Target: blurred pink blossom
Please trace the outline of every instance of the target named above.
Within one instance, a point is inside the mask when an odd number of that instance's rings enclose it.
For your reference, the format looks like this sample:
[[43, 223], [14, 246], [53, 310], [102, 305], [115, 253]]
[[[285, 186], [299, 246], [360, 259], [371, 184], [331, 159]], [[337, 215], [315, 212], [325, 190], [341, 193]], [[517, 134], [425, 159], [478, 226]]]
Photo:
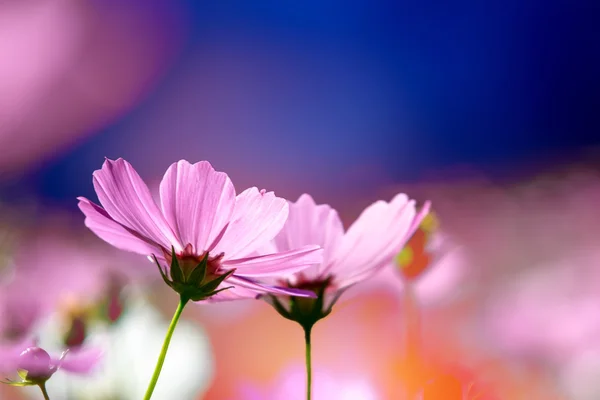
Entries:
[[[106, 322], [118, 319], [123, 308], [121, 289], [129, 283], [150, 283], [156, 276], [148, 272], [147, 261], [134, 259], [128, 255], [98, 241], [86, 230], [78, 224], [73, 226], [70, 219], [59, 216], [41, 218], [32, 226], [23, 228], [22, 240], [18, 241], [9, 251], [11, 262], [11, 271], [0, 282], [0, 338], [14, 340], [39, 334], [39, 328], [45, 329], [48, 318], [55, 316], [65, 336], [62, 343], [68, 347], [78, 346], [85, 340], [89, 318], [99, 318]], [[45, 215], [53, 215], [50, 210]]]
[[492, 294], [487, 304], [484, 320], [487, 332], [497, 345], [520, 355], [559, 363], [600, 346], [600, 314], [597, 309], [600, 302], [600, 270], [597, 265], [600, 260], [600, 253], [596, 251], [575, 255], [571, 258], [521, 273], [515, 280], [499, 287]]
[[422, 306], [435, 305], [447, 301], [462, 295], [467, 284], [467, 274], [468, 262], [464, 246], [453, 243], [452, 238], [442, 232], [438, 231], [433, 233], [431, 243], [428, 244], [429, 252], [432, 256], [429, 264], [423, 272], [408, 283], [398, 270], [399, 266], [394, 262], [384, 269], [365, 285], [363, 290], [383, 290], [401, 298], [402, 292], [407, 284], [411, 285], [417, 300]]
[[14, 259], [15, 269], [11, 280], [6, 284], [4, 297], [7, 304], [20, 314], [26, 309], [25, 305], [29, 304], [31, 309], [36, 308], [41, 317], [56, 311], [69, 302], [76, 302], [81, 308], [98, 301], [109, 293], [112, 283], [119, 282], [124, 284], [131, 281], [149, 282], [147, 263], [142, 260], [134, 260], [102, 244], [76, 236], [77, 228], [72, 235], [62, 231], [52, 223], [47, 226], [38, 226], [39, 231], [31, 235], [15, 249]]
[[10, 374], [16, 374], [18, 370], [22, 370], [26, 371], [26, 375], [21, 375], [22, 381], [18, 381], [6, 380], [11, 384], [28, 383], [30, 382], [34, 384], [45, 381], [60, 369], [77, 374], [88, 374], [93, 371], [100, 359], [102, 354], [100, 350], [95, 348], [74, 350], [65, 350], [58, 358], [50, 356], [45, 350], [33, 345], [28, 346], [21, 343], [13, 343], [15, 344], [0, 346], [0, 372]]
[[[377, 400], [381, 399], [373, 385], [362, 375], [359, 377], [343, 377], [318, 368], [315, 368], [314, 374], [312, 398], [315, 400]], [[262, 389], [252, 385], [246, 385], [239, 390], [239, 396], [235, 399], [246, 400], [304, 400], [306, 397], [306, 375], [302, 366], [293, 366], [284, 371], [276, 382], [270, 388]]]
[[165, 69], [178, 49], [180, 32], [170, 13], [162, 13], [159, 19], [155, 10], [145, 4], [135, 5], [120, 1], [118, 7], [105, 2], [82, 2], [74, 0], [42, 0], [0, 1], [0, 85], [0, 144], [3, 149], [3, 156], [0, 160], [0, 171], [16, 173], [32, 163], [37, 163], [75, 141], [77, 137], [91, 133], [126, 111], [144, 95]]

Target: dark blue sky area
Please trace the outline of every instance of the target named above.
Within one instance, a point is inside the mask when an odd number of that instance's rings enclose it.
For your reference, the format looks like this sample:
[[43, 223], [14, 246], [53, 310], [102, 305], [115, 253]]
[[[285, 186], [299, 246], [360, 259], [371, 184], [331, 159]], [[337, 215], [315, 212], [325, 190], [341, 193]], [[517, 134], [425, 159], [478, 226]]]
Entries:
[[[258, 105], [253, 117], [263, 125], [281, 119], [276, 125], [280, 145], [290, 144], [302, 152], [303, 142], [308, 147], [314, 138], [296, 139], [304, 132], [328, 132], [327, 146], [339, 145], [339, 152], [359, 160], [362, 153], [378, 158], [395, 179], [413, 179], [426, 172], [463, 164], [490, 170], [515, 161], [526, 161], [548, 153], [568, 155], [578, 148], [600, 143], [600, 37], [598, 1], [517, 0], [499, 1], [281, 1], [258, 2], [238, 0], [213, 2], [186, 1], [185, 24], [190, 24], [184, 52], [156, 90], [127, 116], [32, 175], [30, 182], [41, 195], [57, 199], [70, 198], [76, 190], [66, 179], [85, 157], [97, 157], [119, 146], [121, 134], [161, 106], [161, 101], [204, 50], [221, 47], [223, 59], [245, 53], [243, 60], [257, 60], [248, 81], [260, 76], [260, 68], [277, 66], [283, 73], [276, 83], [296, 98], [284, 109], [269, 100], [278, 88], [270, 88], [269, 83], [252, 85]], [[247, 79], [235, 72], [229, 78], [237, 87]], [[207, 71], [219, 70], [221, 63], [211, 67], [212, 57], [206, 57]], [[371, 148], [362, 139], [376, 128]], [[312, 120], [312, 125], [299, 125], [295, 120]], [[220, 91], [219, 83], [207, 90]], [[315, 157], [327, 157], [313, 150]]]

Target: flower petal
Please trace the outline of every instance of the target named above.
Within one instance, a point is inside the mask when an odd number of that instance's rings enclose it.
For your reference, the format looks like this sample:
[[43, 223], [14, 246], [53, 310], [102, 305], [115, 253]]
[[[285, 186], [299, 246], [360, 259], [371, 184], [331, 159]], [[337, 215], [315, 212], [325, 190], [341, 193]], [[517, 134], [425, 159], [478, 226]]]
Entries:
[[159, 246], [168, 249], [173, 245], [179, 251], [183, 249], [182, 245], [176, 237], [153, 199], [149, 189], [131, 165], [120, 157], [115, 161], [107, 159], [100, 170], [95, 171], [93, 175], [94, 186], [100, 202], [102, 206], [114, 221], [137, 233], [149, 241], [155, 242]]
[[[276, 247], [279, 251], [283, 251], [295, 249], [307, 245], [318, 245], [324, 248], [322, 268], [326, 268], [331, 260], [344, 235], [344, 230], [343, 225], [336, 210], [327, 205], [317, 205], [311, 196], [303, 193], [295, 203], [290, 203], [289, 217], [284, 227], [274, 240]], [[318, 275], [320, 267], [314, 272]]]
[[97, 348], [85, 348], [87, 349], [74, 350], [70, 350], [65, 354], [63, 359], [59, 363], [60, 368], [71, 373], [82, 374], [89, 374], [97, 366], [103, 355], [103, 351]]
[[22, 346], [18, 344], [14, 345], [0, 345], [0, 373], [4, 374], [7, 373], [13, 373], [17, 370], [19, 361], [19, 356], [22, 351], [29, 346]]
[[233, 275], [227, 279], [223, 286], [233, 285], [233, 288], [221, 292], [205, 301], [210, 302], [216, 302], [245, 299], [254, 299], [263, 294], [268, 294], [303, 297], [310, 297], [315, 298], [316, 296], [313, 292], [305, 290], [287, 288], [262, 284], [250, 279]]
[[104, 209], [85, 198], [79, 197], [79, 201], [78, 206], [85, 216], [85, 225], [100, 238], [110, 244], [120, 249], [146, 255], [157, 253], [161, 254], [160, 249], [156, 247], [156, 244], [149, 242], [144, 238], [139, 236], [134, 232], [126, 228], [112, 219]]
[[416, 231], [422, 221], [428, 213], [430, 208], [430, 202], [426, 202], [426, 203], [412, 221], [412, 222], [402, 241], [392, 241], [389, 243], [387, 248], [383, 249], [379, 258], [374, 259], [370, 267], [355, 271], [353, 275], [349, 276], [344, 280], [340, 280], [339, 283], [342, 287], [347, 287], [373, 276], [376, 272], [389, 265], [392, 260], [389, 257], [390, 251], [393, 257], [397, 255]]
[[335, 276], [337, 285], [342, 288], [356, 282], [359, 277], [364, 279], [392, 260], [394, 256], [398, 253], [409, 238], [410, 229], [416, 229], [415, 217], [416, 211], [414, 201], [410, 201], [405, 194], [398, 194], [390, 203], [379, 201], [366, 208], [348, 230], [335, 256], [334, 264], [329, 271]]
[[312, 265], [316, 265], [322, 263], [323, 251], [319, 246], [313, 245], [309, 245], [298, 249], [272, 254], [225, 261], [222, 264], [224, 268], [236, 268], [235, 275], [247, 277], [268, 277], [266, 276], [293, 274], [303, 270]]
[[233, 259], [247, 256], [274, 238], [284, 225], [288, 216], [288, 205], [286, 200], [275, 196], [273, 192], [260, 191], [256, 187], [245, 190], [236, 197], [235, 209], [230, 224], [222, 237], [211, 251], [215, 253], [225, 253], [225, 259]]
[[215, 240], [219, 237], [229, 221], [234, 211], [235, 203], [235, 189], [227, 174], [215, 171], [209, 162], [203, 161], [193, 164], [182, 160], [171, 165], [165, 174], [160, 186], [160, 193], [162, 210], [168, 222], [181, 241], [182, 245], [192, 244], [196, 252], [200, 254], [209, 248]]

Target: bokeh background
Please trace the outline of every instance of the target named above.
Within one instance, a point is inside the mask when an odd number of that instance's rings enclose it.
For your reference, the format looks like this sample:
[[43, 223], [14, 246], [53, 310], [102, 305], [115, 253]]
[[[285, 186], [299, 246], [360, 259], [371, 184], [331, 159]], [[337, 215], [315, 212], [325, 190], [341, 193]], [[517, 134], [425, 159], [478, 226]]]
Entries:
[[[454, 245], [430, 266], [416, 288], [423, 328], [422, 346], [432, 363], [451, 376], [475, 383], [483, 399], [600, 400], [600, 117], [600, 8], [595, 0], [413, 1], [240, 1], [203, 2], [187, 0], [10, 0], [0, 2], [0, 181], [3, 265], [0, 269], [0, 328], [6, 340], [15, 329], [37, 329], [51, 342], [72, 328], [74, 315], [88, 315], [96, 305], [117, 297], [120, 318], [88, 327], [89, 341], [97, 340], [111, 350], [107, 369], [95, 379], [56, 378], [56, 399], [138, 399], [151, 370], [176, 298], [156, 282], [155, 269], [137, 257], [111, 250], [85, 230], [75, 197], [95, 198], [90, 176], [106, 157], [128, 159], [152, 188], [157, 186], [168, 165], [180, 159], [207, 160], [230, 175], [238, 191], [254, 185], [293, 200], [305, 192], [337, 209], [347, 225], [371, 202], [404, 191], [420, 201], [431, 199], [444, 237]], [[189, 307], [156, 399], [238, 399], [251, 389], [267, 400], [290, 380], [290, 391], [302, 392], [303, 332], [260, 301]], [[314, 362], [324, 378], [340, 388], [332, 399], [401, 399], [408, 368], [401, 362], [407, 313], [400, 276], [395, 279], [376, 278], [342, 303], [314, 331]], [[38, 392], [0, 386], [0, 399], [36, 398]], [[28, 303], [37, 303], [35, 316], [19, 312]]]

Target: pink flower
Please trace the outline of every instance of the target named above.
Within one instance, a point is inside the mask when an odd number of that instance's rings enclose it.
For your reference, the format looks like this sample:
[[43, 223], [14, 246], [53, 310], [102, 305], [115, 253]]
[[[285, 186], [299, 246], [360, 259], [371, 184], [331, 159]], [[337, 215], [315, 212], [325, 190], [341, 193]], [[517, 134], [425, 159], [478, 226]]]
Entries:
[[573, 253], [569, 258], [523, 272], [519, 278], [492, 292], [487, 302], [484, 317], [481, 322], [486, 336], [491, 337], [496, 345], [504, 350], [520, 356], [532, 356], [561, 367], [568, 362], [600, 346], [600, 315], [598, 311], [600, 275], [598, 268], [599, 257], [595, 248], [579, 254]]
[[[223, 299], [256, 297], [259, 293], [288, 294], [310, 296], [308, 292], [259, 284], [255, 279], [294, 273], [321, 262], [323, 253], [318, 246], [312, 245], [261, 255], [254, 255], [255, 251], [274, 237], [282, 228], [288, 216], [288, 203], [271, 192], [260, 191], [256, 188], [250, 188], [237, 195], [229, 177], [224, 172], [217, 172], [204, 160], [193, 165], [183, 160], [170, 165], [160, 185], [160, 207], [155, 203], [147, 186], [129, 163], [122, 159], [114, 161], [107, 159], [101, 169], [93, 173], [94, 186], [102, 207], [79, 197], [79, 207], [86, 216], [86, 226], [108, 243], [121, 249], [155, 257], [163, 274], [161, 264], [170, 262], [171, 286], [180, 293], [193, 277], [210, 286], [210, 295], [229, 286], [233, 287]], [[203, 300], [210, 296], [192, 297], [192, 300]]]
[[[332, 399], [341, 400], [376, 400], [381, 398], [371, 383], [363, 377], [357, 378], [344, 378], [320, 369], [316, 369], [313, 390], [313, 400], [328, 400]], [[306, 378], [303, 368], [299, 366], [293, 366], [281, 375], [279, 380], [270, 388], [266, 390], [249, 385], [246, 385], [239, 390], [239, 399], [244, 400], [302, 400], [306, 398]]]
[[[421, 253], [410, 247], [410, 241], [398, 257], [394, 264], [387, 267], [366, 285], [363, 285], [364, 290], [390, 291], [393, 295], [403, 298], [403, 291], [409, 287], [413, 290], [420, 305], [425, 306], [436, 306], [461, 296], [462, 290], [461, 284], [465, 281], [467, 259], [464, 246], [454, 243], [453, 238], [437, 230], [429, 236], [426, 251]], [[403, 270], [411, 268], [414, 263], [422, 263], [422, 270], [415, 277], [407, 276]]]
[[[296, 203], [290, 203], [290, 215], [283, 229], [264, 251], [284, 251], [311, 243], [322, 246], [324, 250], [323, 262], [306, 270], [287, 276], [285, 282], [290, 288], [312, 289], [317, 293], [334, 298], [327, 301], [322, 298], [323, 314], [328, 314], [336, 300], [344, 290], [355, 284], [372, 277], [376, 272], [389, 265], [415, 231], [429, 210], [429, 202], [417, 213], [414, 200], [410, 200], [405, 194], [398, 194], [390, 202], [378, 201], [366, 208], [345, 233], [337, 212], [328, 205], [317, 205], [310, 195], [303, 194]], [[276, 302], [275, 307], [282, 313]]]
[[98, 349], [94, 348], [64, 351], [58, 358], [52, 357], [44, 350], [38, 347], [30, 339], [9, 345], [0, 345], [0, 372], [10, 374], [18, 373], [21, 378], [20, 382], [7, 379], [5, 383], [16, 386], [21, 386], [36, 385], [44, 382], [51, 378], [54, 373], [61, 369], [71, 373], [80, 374], [87, 374], [93, 371], [101, 357], [101, 353]]

